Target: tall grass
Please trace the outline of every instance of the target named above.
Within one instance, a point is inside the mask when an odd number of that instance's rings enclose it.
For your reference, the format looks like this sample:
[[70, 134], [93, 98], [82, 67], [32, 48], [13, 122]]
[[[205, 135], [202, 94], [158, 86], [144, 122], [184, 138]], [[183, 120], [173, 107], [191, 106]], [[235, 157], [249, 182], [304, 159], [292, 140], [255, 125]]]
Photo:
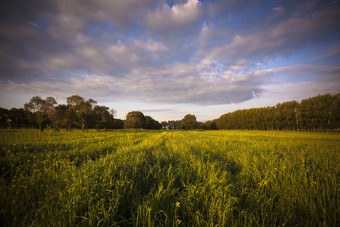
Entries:
[[38, 131], [0, 131], [0, 223], [6, 226], [28, 225], [33, 226], [173, 226], [339, 226], [340, 206], [339, 194], [340, 166], [340, 135], [327, 133], [223, 131], [122, 131], [102, 132], [92, 131], [85, 133], [79, 131], [67, 132], [50, 131], [42, 133]]

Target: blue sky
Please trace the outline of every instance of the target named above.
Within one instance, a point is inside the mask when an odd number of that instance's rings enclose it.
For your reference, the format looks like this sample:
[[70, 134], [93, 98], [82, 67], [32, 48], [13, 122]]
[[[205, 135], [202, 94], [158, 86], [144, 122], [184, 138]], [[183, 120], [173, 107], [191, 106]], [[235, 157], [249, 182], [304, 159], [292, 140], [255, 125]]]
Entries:
[[138, 110], [160, 121], [182, 119], [186, 113], [195, 114], [198, 120], [203, 121], [214, 119], [223, 114], [234, 110], [275, 105], [280, 102], [303, 99], [320, 94], [340, 92], [340, 3], [336, 1], [320, 1], [308, 0], [294, 1], [284, 0], [278, 1], [210, 0], [170, 0], [166, 1], [152, 0], [88, 0], [39, 0], [25, 1], [13, 0], [0, 3], [0, 106], [5, 108], [20, 107], [33, 96], [38, 95], [44, 98], [48, 96], [55, 97], [59, 103], [65, 103], [66, 97], [77, 94], [87, 99], [92, 98], [100, 104], [117, 110], [117, 117], [124, 119], [128, 112]]

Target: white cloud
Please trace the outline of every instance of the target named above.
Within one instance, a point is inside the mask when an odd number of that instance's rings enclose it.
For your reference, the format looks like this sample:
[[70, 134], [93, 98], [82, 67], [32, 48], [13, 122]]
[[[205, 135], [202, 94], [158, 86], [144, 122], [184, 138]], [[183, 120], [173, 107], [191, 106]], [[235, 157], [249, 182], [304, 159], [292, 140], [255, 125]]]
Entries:
[[[281, 55], [288, 56], [305, 46], [307, 44], [313, 42], [320, 42], [331, 33], [335, 32], [335, 28], [340, 26], [339, 21], [335, 19], [337, 14], [339, 13], [336, 7], [326, 7], [318, 11], [302, 16], [299, 14], [294, 14], [275, 23], [273, 23], [259, 30], [249, 30], [252, 32], [247, 32], [247, 30], [240, 30], [230, 39], [226, 36], [225, 38], [226, 42], [222, 45], [217, 45], [211, 49], [206, 49], [202, 53], [202, 55], [208, 53], [209, 58], [216, 58], [224, 62], [224, 63], [233, 64], [239, 59], [247, 59], [247, 63], [251, 64], [258, 60], [263, 61]], [[202, 38], [205, 37], [205, 42], [210, 42], [214, 41], [214, 37], [207, 38], [205, 34], [201, 34]]]
[[[315, 91], [335, 91], [338, 84], [334, 78], [339, 74], [339, 68], [328, 66], [293, 65], [295, 67], [268, 68], [267, 60], [284, 56], [288, 58], [309, 43], [317, 49], [327, 47], [318, 54], [311, 50], [317, 58], [311, 59], [315, 64], [320, 60], [333, 60], [326, 63], [333, 66], [339, 53], [339, 41], [334, 41], [333, 37], [340, 26], [337, 16], [340, 8], [329, 4], [322, 4], [315, 1], [305, 12], [301, 7], [307, 3], [303, 1], [296, 10], [288, 3], [275, 8], [271, 3], [265, 3], [269, 12], [261, 11], [261, 15], [252, 7], [259, 2], [252, 2], [244, 6], [244, 1], [235, 0], [227, 1], [213, 1], [179, 0], [171, 7], [163, 1], [151, 0], [121, 0], [109, 1], [105, 0], [91, 1], [74, 0], [46, 1], [38, 0], [36, 5], [23, 3], [22, 11], [0, 21], [0, 86], [1, 92], [37, 95], [67, 96], [76, 93], [85, 97], [108, 101], [123, 100], [127, 102], [169, 103], [173, 104], [178, 103], [205, 105], [233, 103], [250, 103], [244, 100], [254, 100], [254, 96], [261, 96], [266, 90], [299, 95], [311, 94]], [[1, 7], [16, 10], [17, 0], [12, 0], [11, 7]], [[330, 80], [319, 80], [326, 77]]]
[[339, 92], [340, 83], [338, 77], [338, 80], [328, 80], [308, 81], [304, 81], [296, 83], [290, 83], [278, 85], [269, 85], [263, 87], [265, 94], [272, 98], [276, 97], [276, 102], [283, 102], [293, 100], [299, 101], [303, 99], [315, 96], [321, 94], [327, 94], [325, 93], [335, 94]]
[[[6, 92], [15, 91], [32, 94], [40, 94], [47, 91], [51, 95], [58, 96], [67, 94], [76, 93], [81, 95], [86, 94], [89, 96], [93, 95], [101, 100], [114, 101], [131, 99], [147, 102], [184, 103], [193, 103], [203, 105], [234, 103], [241, 102], [252, 98], [254, 93], [260, 93], [262, 84], [267, 75], [271, 74], [275, 70], [264, 70], [256, 72], [237, 75], [230, 71], [220, 72], [217, 74], [211, 71], [211, 63], [201, 66], [198, 71], [195, 65], [184, 67], [184, 64], [172, 65], [168, 65], [162, 70], [157, 69], [144, 71], [143, 67], [135, 72], [119, 79], [110, 75], [86, 75], [82, 77], [72, 76], [64, 81], [61, 80], [52, 82], [48, 81], [35, 81], [28, 83], [18, 83], [12, 82], [8, 83], [3, 86]], [[172, 71], [178, 76], [169, 78], [166, 75]], [[196, 76], [200, 73], [205, 75], [201, 77]], [[134, 73], [138, 73], [137, 77]]]
[[188, 24], [197, 20], [201, 16], [203, 12], [201, 7], [201, 3], [197, 0], [189, 0], [183, 4], [177, 4], [171, 7], [169, 5], [165, 4], [161, 7], [153, 11], [149, 12], [146, 18], [146, 21], [149, 26], [156, 29], [164, 30], [169, 29]]
[[160, 55], [167, 51], [169, 51], [169, 50], [166, 44], [162, 42], [155, 41], [148, 39], [150, 40], [143, 40], [135, 39], [137, 40], [133, 40], [133, 44], [137, 50], [138, 49], [142, 53], [150, 54], [153, 58], [158, 58], [163, 56]]
[[83, 26], [90, 22], [96, 21], [101, 22], [111, 21], [113, 23], [117, 26], [121, 28], [134, 22], [135, 18], [139, 17], [141, 13], [144, 13], [147, 8], [151, 7], [158, 1], [154, 0], [116, 0], [112, 1], [102, 0], [89, 0], [91, 1], [75, 0], [70, 1], [68, 0], [59, 0], [55, 1], [56, 7], [59, 13], [55, 19], [65, 28], [78, 31], [78, 30], [83, 28]]

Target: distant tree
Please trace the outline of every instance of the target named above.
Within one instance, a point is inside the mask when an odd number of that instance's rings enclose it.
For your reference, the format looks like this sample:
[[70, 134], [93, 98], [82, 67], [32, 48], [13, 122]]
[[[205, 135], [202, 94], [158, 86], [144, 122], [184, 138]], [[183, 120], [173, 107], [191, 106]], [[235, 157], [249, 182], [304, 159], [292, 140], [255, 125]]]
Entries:
[[120, 119], [114, 119], [113, 122], [113, 128], [116, 129], [123, 129], [124, 127], [124, 121]]
[[65, 113], [64, 120], [66, 124], [66, 131], [71, 131], [72, 127], [74, 127], [78, 124], [76, 124], [78, 120], [77, 114], [74, 108], [73, 108], [68, 105], [67, 106], [67, 111]]
[[210, 130], [216, 130], [217, 129], [216, 122], [218, 120], [213, 120], [211, 121], [207, 121], [204, 123], [205, 127], [205, 129]]
[[170, 129], [180, 129], [181, 127], [181, 120], [169, 120], [167, 123], [167, 128]]
[[332, 97], [332, 99], [331, 110], [329, 119], [328, 124], [329, 125], [328, 127], [332, 129], [340, 129], [340, 93], [337, 94]]
[[166, 128], [168, 124], [167, 121], [163, 121], [162, 120], [161, 125], [164, 130]]
[[68, 117], [69, 113], [68, 112], [68, 108], [67, 106], [63, 104], [59, 104], [59, 105], [55, 107], [55, 113], [53, 122], [54, 124], [55, 129], [58, 130], [62, 127], [67, 127], [68, 125]]
[[217, 120], [216, 123], [217, 129], [221, 130], [222, 129], [231, 129], [229, 128], [228, 127], [228, 123], [230, 114], [225, 114], [221, 115]]
[[199, 129], [203, 130], [202, 129], [206, 130], [206, 127], [203, 122], [197, 122], [197, 127], [195, 128]]
[[299, 103], [295, 101], [289, 101], [291, 102], [286, 102], [282, 104], [283, 122], [283, 126], [285, 129], [298, 130], [299, 127], [298, 122], [298, 115]]
[[127, 128], [131, 128], [135, 129], [140, 128], [145, 128], [146, 124], [146, 119], [143, 113], [138, 111], [132, 111], [134, 112], [130, 112], [127, 114], [124, 126]]
[[34, 122], [38, 125], [40, 130], [43, 131], [47, 124], [51, 123], [51, 119], [54, 113], [54, 107], [57, 103], [55, 99], [52, 97], [47, 97], [46, 100], [45, 100], [38, 96], [33, 96], [29, 102], [24, 104], [24, 106], [25, 110], [30, 112], [31, 114], [28, 115], [28, 118], [32, 118], [30, 120]]
[[42, 132], [43, 130], [43, 124], [44, 122], [47, 118], [47, 116], [42, 113], [44, 112], [41, 112], [43, 105], [43, 99], [39, 96], [33, 96], [29, 102], [24, 104], [24, 109], [30, 114], [27, 114], [27, 117], [30, 122], [32, 125], [37, 124], [39, 127]]
[[109, 108], [105, 106], [100, 106], [96, 105], [93, 110], [94, 116], [95, 125], [97, 129], [101, 129], [105, 128], [105, 129], [109, 128], [111, 122], [113, 122], [113, 117], [109, 112]]
[[10, 121], [11, 127], [15, 129], [20, 128], [25, 128], [29, 126], [29, 122], [27, 119], [26, 114], [24, 109], [22, 108], [16, 109], [18, 108], [13, 108], [8, 111], [9, 115], [9, 119]]
[[312, 98], [308, 98], [301, 101], [300, 110], [300, 120], [302, 128], [309, 130], [314, 130], [318, 120], [317, 118], [317, 114], [315, 110], [317, 106], [316, 101], [316, 100]]
[[93, 104], [96, 103], [92, 100], [88, 100], [88, 101], [83, 102], [78, 105], [77, 108], [76, 112], [79, 120], [80, 120], [82, 130], [85, 131], [87, 131], [89, 123], [91, 122], [93, 115], [92, 116]]
[[114, 109], [112, 107], [109, 111], [113, 118], [115, 118], [117, 113], [118, 112]]
[[71, 106], [71, 107], [75, 108], [81, 104], [81, 103], [85, 102], [85, 99], [82, 97], [78, 95], [73, 95], [69, 97], [67, 97], [67, 105]]
[[336, 129], [340, 128], [340, 95], [339, 93], [335, 95], [326, 94], [317, 96], [302, 100], [301, 103], [294, 101], [280, 103], [273, 107], [260, 108], [256, 108], [244, 110], [238, 110], [231, 113], [223, 114], [220, 118], [216, 120], [216, 125], [218, 129], [246, 129], [269, 130], [302, 130], [323, 131], [331, 129]]
[[323, 131], [326, 129], [330, 129], [339, 128], [339, 124], [336, 128], [337, 123], [335, 122], [339, 122], [340, 115], [339, 106], [339, 99], [340, 95], [339, 93], [333, 96], [329, 94], [321, 95], [302, 100], [300, 107], [300, 120], [304, 128], [315, 131]]
[[161, 129], [162, 127], [162, 126], [159, 122], [155, 120], [151, 117], [149, 116], [145, 116], [146, 123], [145, 128], [148, 129], [152, 129], [156, 130], [157, 129]]
[[81, 127], [83, 131], [87, 130], [88, 126], [92, 119], [92, 111], [94, 106], [97, 102], [92, 99], [87, 100], [87, 101], [82, 97], [78, 95], [73, 95], [69, 97], [68, 96], [67, 101], [70, 116], [75, 122], [77, 124]]
[[5, 128], [9, 127], [9, 111], [7, 109], [3, 108], [0, 107], [0, 128]]
[[95, 106], [96, 102], [92, 99], [86, 100], [82, 97], [78, 95], [73, 95], [67, 98], [67, 105], [57, 105], [56, 100], [52, 97], [47, 97], [45, 100], [38, 96], [32, 97], [30, 101], [24, 105], [24, 109], [19, 109], [13, 108], [9, 110], [0, 107], [0, 128], [10, 128], [37, 127], [42, 131], [48, 126], [52, 125], [57, 129], [64, 126], [68, 131], [73, 127], [78, 127], [87, 130], [87, 128], [134, 128], [157, 129], [163, 128], [172, 129], [207, 129], [211, 130], [216, 129], [239, 129], [262, 130], [310, 130], [314, 131], [339, 130], [340, 126], [340, 93], [334, 95], [326, 94], [317, 96], [302, 100], [301, 103], [294, 101], [280, 103], [272, 107], [246, 109], [224, 114], [217, 119], [203, 123], [196, 121], [195, 115], [188, 114], [181, 120], [171, 120], [160, 123], [149, 116], [144, 116], [142, 112], [135, 111], [128, 113], [125, 122], [119, 119], [115, 119], [116, 114], [116, 110], [103, 106]]
[[44, 106], [44, 110], [46, 113], [50, 121], [54, 118], [55, 110], [55, 106], [57, 105], [57, 101], [52, 97], [48, 97], [45, 99]]
[[197, 124], [196, 117], [195, 115], [187, 114], [181, 121], [181, 128], [187, 130], [197, 129]]

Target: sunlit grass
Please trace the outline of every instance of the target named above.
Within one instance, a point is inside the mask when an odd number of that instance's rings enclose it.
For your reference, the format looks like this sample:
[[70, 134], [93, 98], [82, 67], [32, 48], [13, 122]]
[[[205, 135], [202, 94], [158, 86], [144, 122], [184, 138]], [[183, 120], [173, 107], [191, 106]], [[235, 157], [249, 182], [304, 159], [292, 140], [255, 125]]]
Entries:
[[258, 226], [337, 226], [339, 222], [340, 135], [327, 133], [270, 132], [250, 131], [124, 131], [101, 132], [93, 131], [85, 133], [80, 131], [66, 132], [22, 130], [20, 131], [0, 131], [0, 174], [0, 223], [13, 226], [24, 225], [55, 226], [110, 226], [114, 225], [125, 226]]

